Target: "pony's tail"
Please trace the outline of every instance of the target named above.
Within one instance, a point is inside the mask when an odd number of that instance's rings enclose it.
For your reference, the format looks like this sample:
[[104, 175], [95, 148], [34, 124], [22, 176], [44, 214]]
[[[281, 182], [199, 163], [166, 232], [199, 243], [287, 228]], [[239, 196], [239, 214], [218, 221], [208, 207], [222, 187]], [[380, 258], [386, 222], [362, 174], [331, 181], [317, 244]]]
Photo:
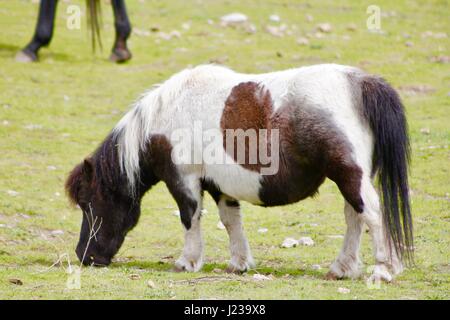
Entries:
[[101, 9], [100, 0], [86, 0], [87, 13], [87, 17], [88, 27], [90, 31], [92, 44], [92, 48], [95, 53], [96, 49], [97, 42], [101, 50], [102, 48], [101, 36], [100, 29], [102, 24], [101, 19]]
[[372, 170], [372, 175], [378, 174], [378, 182], [381, 188], [381, 196], [384, 227], [388, 237], [392, 239], [394, 249], [404, 263], [413, 264], [413, 227], [410, 204], [408, 182], [408, 168], [410, 161], [410, 147], [408, 133], [408, 128], [403, 105], [396, 91], [385, 81], [381, 78], [370, 76], [364, 76], [361, 84], [364, 116], [369, 122], [374, 138], [374, 144]]

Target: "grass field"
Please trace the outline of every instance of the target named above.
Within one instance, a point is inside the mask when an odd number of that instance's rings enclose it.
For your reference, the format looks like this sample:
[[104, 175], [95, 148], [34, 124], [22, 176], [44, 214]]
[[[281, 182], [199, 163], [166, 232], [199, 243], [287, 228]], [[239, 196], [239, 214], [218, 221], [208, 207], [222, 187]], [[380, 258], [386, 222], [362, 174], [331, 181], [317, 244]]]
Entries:
[[[66, 10], [69, 4], [79, 4], [84, 9], [84, 1], [63, 1], [59, 4], [55, 34], [50, 47], [41, 51], [41, 62], [32, 64], [19, 64], [14, 61], [14, 54], [31, 38], [39, 5], [31, 1], [7, 0], [0, 4], [0, 165], [0, 299], [169, 299], [202, 298], [223, 299], [450, 299], [450, 179], [449, 175], [450, 105], [450, 2], [444, 1], [257, 1], [215, 0], [193, 1], [127, 1], [129, 14], [135, 30], [129, 44], [134, 56], [128, 64], [116, 65], [107, 61], [114, 34], [110, 4], [103, 0], [103, 52], [92, 55], [84, 19], [81, 30], [66, 29]], [[410, 180], [416, 243], [416, 267], [408, 269], [390, 284], [382, 284], [379, 289], [369, 289], [364, 280], [327, 281], [323, 279], [329, 265], [338, 254], [345, 229], [342, 198], [334, 184], [327, 182], [321, 187], [319, 196], [294, 205], [266, 209], [243, 204], [244, 224], [257, 265], [256, 269], [241, 276], [229, 275], [218, 271], [225, 269], [229, 258], [227, 232], [217, 229], [218, 215], [212, 199], [207, 195], [205, 206], [208, 211], [203, 222], [206, 264], [202, 272], [197, 274], [170, 272], [182, 249], [183, 235], [179, 218], [174, 215], [175, 204], [163, 184], [154, 188], [144, 197], [140, 222], [127, 238], [112, 265], [107, 268], [82, 268], [81, 273], [81, 290], [68, 289], [68, 256], [72, 265], [78, 265], [75, 252], [82, 212], [70, 206], [64, 194], [63, 185], [67, 173], [96, 147], [141, 92], [185, 67], [210, 62], [220, 62], [242, 72], [262, 72], [326, 62], [354, 65], [383, 76], [399, 91], [407, 108], [413, 152]], [[256, 28], [255, 34], [236, 28], [224, 28], [219, 25], [220, 17], [231, 12], [244, 12]], [[381, 33], [368, 32], [366, 7], [371, 4], [378, 5], [382, 9]], [[310, 236], [316, 244], [311, 247], [279, 248], [284, 238]], [[373, 263], [369, 235], [363, 237], [362, 258], [367, 269]], [[264, 30], [266, 25], [279, 26], [284, 23], [289, 27], [278, 37]], [[165, 41], [159, 32], [149, 31], [153, 26], [166, 33], [176, 30], [182, 35]], [[316, 26], [321, 23], [330, 23], [330, 32], [318, 33]], [[272, 280], [256, 281], [252, 277], [256, 273], [272, 276]], [[280, 15], [281, 22], [268, 21], [271, 14]], [[258, 233], [258, 228], [268, 228], [267, 234]], [[148, 280], [154, 281], [154, 287], [148, 285]]]

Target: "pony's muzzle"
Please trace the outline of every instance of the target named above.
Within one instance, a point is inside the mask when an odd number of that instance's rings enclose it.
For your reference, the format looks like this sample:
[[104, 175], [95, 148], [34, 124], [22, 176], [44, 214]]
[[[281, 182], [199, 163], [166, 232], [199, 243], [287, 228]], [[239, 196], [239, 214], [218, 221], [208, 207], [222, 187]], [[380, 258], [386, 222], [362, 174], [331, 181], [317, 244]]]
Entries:
[[79, 260], [83, 265], [88, 266], [105, 267], [111, 264], [111, 258], [109, 257], [104, 257], [102, 256], [86, 250], [80, 246], [77, 246], [76, 250], [75, 251]]

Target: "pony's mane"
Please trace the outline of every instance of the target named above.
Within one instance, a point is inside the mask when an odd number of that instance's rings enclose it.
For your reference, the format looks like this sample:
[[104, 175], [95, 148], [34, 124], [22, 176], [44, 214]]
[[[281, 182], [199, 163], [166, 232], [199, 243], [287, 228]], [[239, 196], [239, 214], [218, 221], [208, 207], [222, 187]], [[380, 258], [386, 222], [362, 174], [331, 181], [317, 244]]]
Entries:
[[88, 183], [94, 188], [95, 192], [105, 198], [111, 197], [116, 194], [119, 188], [123, 187], [122, 174], [120, 170], [119, 159], [117, 149], [117, 139], [111, 132], [107, 137], [91, 156], [74, 168], [70, 174], [66, 182], [66, 190], [72, 203], [76, 204], [80, 198], [80, 187], [83, 182]]
[[161, 104], [160, 98], [157, 88], [147, 92], [138, 99], [134, 104], [132, 108], [119, 122], [113, 130], [112, 135], [117, 144], [117, 154], [118, 164], [117, 168], [120, 168], [120, 172], [126, 175], [129, 190], [133, 198], [136, 194], [136, 187], [140, 182], [140, 156], [146, 149], [150, 136], [153, 118], [152, 113], [157, 105]]
[[97, 187], [97, 189], [104, 197], [115, 193], [121, 186], [121, 174], [117, 146], [117, 139], [113, 134], [109, 134], [107, 138], [103, 142], [95, 152], [92, 158], [93, 164], [95, 167], [93, 181]]

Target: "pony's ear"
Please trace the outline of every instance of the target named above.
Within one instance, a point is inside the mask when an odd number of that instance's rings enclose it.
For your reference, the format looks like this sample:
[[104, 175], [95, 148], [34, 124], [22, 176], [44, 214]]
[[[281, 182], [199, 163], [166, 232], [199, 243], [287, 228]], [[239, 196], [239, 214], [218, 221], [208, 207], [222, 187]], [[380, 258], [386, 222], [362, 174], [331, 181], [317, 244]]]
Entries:
[[80, 188], [82, 183], [89, 183], [93, 176], [93, 172], [94, 168], [93, 163], [91, 158], [86, 158], [83, 162], [77, 165], [71, 172], [68, 177], [66, 181], [65, 186], [66, 191], [69, 198], [73, 204], [77, 204], [79, 200], [79, 196]]
[[82, 171], [89, 182], [93, 176], [94, 166], [91, 158], [86, 158], [83, 163]]
[[71, 171], [66, 181], [65, 186], [66, 192], [69, 198], [74, 205], [78, 203], [78, 195], [83, 175], [83, 168], [84, 164], [80, 163]]

